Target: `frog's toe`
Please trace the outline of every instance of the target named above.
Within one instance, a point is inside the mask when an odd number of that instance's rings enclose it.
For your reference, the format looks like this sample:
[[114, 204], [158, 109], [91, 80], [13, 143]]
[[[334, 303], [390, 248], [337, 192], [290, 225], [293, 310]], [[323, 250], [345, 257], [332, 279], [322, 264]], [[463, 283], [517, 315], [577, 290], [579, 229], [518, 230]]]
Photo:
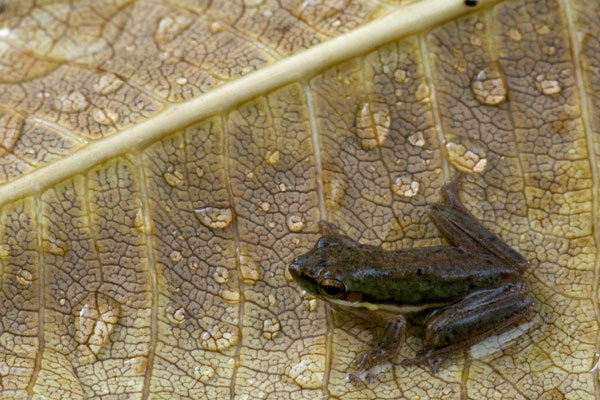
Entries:
[[391, 357], [388, 351], [384, 349], [374, 349], [363, 353], [357, 356], [354, 360], [351, 365], [357, 373], [365, 372], [371, 369], [376, 366], [385, 362]]
[[429, 367], [432, 374], [437, 374], [438, 370], [441, 365], [446, 359], [449, 356], [443, 352], [437, 351], [434, 349], [426, 349], [417, 353], [416, 357], [412, 359], [407, 359], [402, 361], [401, 364], [403, 367], [414, 365], [420, 366], [422, 365], [426, 365]]

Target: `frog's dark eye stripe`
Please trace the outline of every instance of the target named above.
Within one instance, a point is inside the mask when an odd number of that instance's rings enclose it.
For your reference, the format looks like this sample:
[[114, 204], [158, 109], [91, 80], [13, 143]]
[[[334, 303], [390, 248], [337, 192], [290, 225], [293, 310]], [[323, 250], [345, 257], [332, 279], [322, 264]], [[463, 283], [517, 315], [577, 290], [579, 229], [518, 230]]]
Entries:
[[345, 287], [342, 282], [334, 279], [323, 279], [320, 283], [320, 290], [322, 294], [331, 298], [338, 298], [342, 297], [345, 293]]

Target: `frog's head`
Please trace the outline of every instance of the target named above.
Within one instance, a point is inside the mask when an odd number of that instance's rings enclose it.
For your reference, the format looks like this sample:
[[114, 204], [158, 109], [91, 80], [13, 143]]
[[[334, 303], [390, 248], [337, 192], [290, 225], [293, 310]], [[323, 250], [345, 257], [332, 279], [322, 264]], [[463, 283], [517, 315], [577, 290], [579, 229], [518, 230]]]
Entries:
[[296, 282], [304, 289], [314, 295], [328, 299], [338, 299], [343, 298], [346, 294], [346, 288], [343, 282], [343, 272], [351, 262], [355, 252], [356, 243], [346, 236], [336, 235], [326, 235], [321, 237], [313, 248], [306, 253], [296, 258], [289, 267], [289, 272]]

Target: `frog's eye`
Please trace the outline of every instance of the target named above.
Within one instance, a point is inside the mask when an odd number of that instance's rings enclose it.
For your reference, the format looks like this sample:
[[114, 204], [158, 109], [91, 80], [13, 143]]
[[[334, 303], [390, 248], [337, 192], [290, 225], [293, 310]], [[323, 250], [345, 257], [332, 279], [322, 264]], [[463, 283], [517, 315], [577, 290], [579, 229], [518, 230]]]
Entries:
[[331, 298], [338, 298], [342, 297], [345, 293], [345, 287], [342, 282], [334, 279], [325, 279], [320, 282], [320, 290], [322, 293], [324, 295]]

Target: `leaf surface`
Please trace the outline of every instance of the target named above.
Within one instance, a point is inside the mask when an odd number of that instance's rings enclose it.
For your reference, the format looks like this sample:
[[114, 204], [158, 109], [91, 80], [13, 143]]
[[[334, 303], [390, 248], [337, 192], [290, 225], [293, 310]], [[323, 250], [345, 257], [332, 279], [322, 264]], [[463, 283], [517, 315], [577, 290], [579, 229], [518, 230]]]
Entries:
[[[591, 399], [597, 397], [598, 325], [598, 153], [600, 149], [600, 4], [584, 0], [482, 1], [474, 8], [456, 0], [425, 0], [408, 4], [372, 0], [232, 1], [0, 1], [0, 207], [0, 399], [125, 398], [129, 399], [226, 398], [238, 399], [295, 398]], [[440, 238], [426, 211], [440, 200], [439, 190], [456, 168], [466, 174], [462, 200], [476, 217], [532, 262], [524, 281], [537, 306], [524, 323], [447, 360], [436, 375], [417, 367], [401, 367], [400, 360], [413, 357], [423, 346], [419, 328], [411, 327], [398, 355], [370, 384], [352, 385], [344, 380], [353, 357], [371, 346], [372, 334], [362, 321], [329, 312], [321, 301], [303, 293], [285, 274], [285, 266], [316, 243], [320, 220], [330, 221], [355, 240], [389, 249], [440, 244]]]

